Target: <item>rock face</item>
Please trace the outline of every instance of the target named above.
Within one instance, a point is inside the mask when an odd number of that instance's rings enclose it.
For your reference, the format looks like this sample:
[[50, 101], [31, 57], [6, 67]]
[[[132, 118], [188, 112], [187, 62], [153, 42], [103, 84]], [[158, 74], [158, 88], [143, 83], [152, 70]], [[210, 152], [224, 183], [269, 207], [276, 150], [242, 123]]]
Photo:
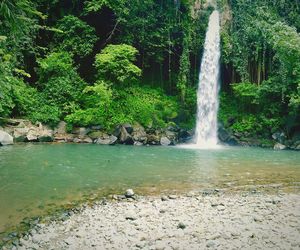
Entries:
[[13, 144], [13, 137], [9, 134], [1, 130], [0, 131], [0, 145], [3, 146], [9, 145]]

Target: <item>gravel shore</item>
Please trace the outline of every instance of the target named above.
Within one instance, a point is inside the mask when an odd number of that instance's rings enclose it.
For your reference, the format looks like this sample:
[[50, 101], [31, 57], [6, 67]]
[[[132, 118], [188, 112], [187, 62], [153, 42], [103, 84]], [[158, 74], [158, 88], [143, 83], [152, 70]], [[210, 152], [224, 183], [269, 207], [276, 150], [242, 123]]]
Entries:
[[86, 207], [79, 212], [72, 214], [65, 220], [57, 220], [47, 224], [39, 224], [20, 240], [14, 249], [208, 249], [300, 249], [300, 194], [283, 194], [279, 195], [261, 194], [234, 194], [204, 195], [189, 194], [178, 196], [174, 195], [158, 197], [140, 197], [136, 199], [111, 200], [104, 202], [95, 203], [92, 207]]

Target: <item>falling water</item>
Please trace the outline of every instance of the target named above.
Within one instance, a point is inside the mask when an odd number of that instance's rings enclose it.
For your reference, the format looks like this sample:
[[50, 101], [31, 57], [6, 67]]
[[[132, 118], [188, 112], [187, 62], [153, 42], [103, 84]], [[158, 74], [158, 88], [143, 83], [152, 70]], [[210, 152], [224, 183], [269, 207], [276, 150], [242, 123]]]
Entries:
[[199, 77], [199, 84], [197, 94], [197, 119], [195, 136], [195, 140], [197, 147], [213, 147], [217, 145], [217, 114], [218, 110], [219, 72], [220, 46], [220, 36], [219, 15], [218, 11], [214, 11], [211, 15], [209, 19], [208, 29], [206, 35], [203, 58], [202, 59]]

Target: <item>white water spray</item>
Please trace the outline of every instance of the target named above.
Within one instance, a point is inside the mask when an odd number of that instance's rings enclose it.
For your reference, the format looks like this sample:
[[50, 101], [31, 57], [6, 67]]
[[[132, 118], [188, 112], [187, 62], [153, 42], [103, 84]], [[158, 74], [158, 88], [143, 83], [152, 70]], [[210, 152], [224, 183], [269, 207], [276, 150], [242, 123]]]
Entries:
[[217, 114], [218, 110], [219, 72], [220, 48], [220, 32], [219, 15], [218, 11], [214, 11], [210, 16], [204, 47], [204, 51], [202, 59], [199, 77], [199, 82], [197, 94], [197, 118], [195, 136], [196, 147], [203, 148], [212, 148], [217, 146], [218, 139], [217, 138]]

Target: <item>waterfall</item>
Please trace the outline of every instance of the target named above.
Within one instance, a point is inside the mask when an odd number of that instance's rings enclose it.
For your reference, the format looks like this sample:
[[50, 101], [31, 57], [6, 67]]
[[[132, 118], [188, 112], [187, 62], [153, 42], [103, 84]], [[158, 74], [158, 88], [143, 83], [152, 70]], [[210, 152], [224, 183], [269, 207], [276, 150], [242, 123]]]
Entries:
[[220, 48], [220, 34], [219, 15], [218, 11], [214, 11], [210, 16], [204, 47], [204, 51], [202, 59], [199, 77], [199, 82], [197, 94], [197, 118], [195, 136], [195, 142], [198, 147], [212, 147], [216, 146], [218, 141], [217, 136], [217, 122], [218, 102], [219, 80], [219, 70]]

